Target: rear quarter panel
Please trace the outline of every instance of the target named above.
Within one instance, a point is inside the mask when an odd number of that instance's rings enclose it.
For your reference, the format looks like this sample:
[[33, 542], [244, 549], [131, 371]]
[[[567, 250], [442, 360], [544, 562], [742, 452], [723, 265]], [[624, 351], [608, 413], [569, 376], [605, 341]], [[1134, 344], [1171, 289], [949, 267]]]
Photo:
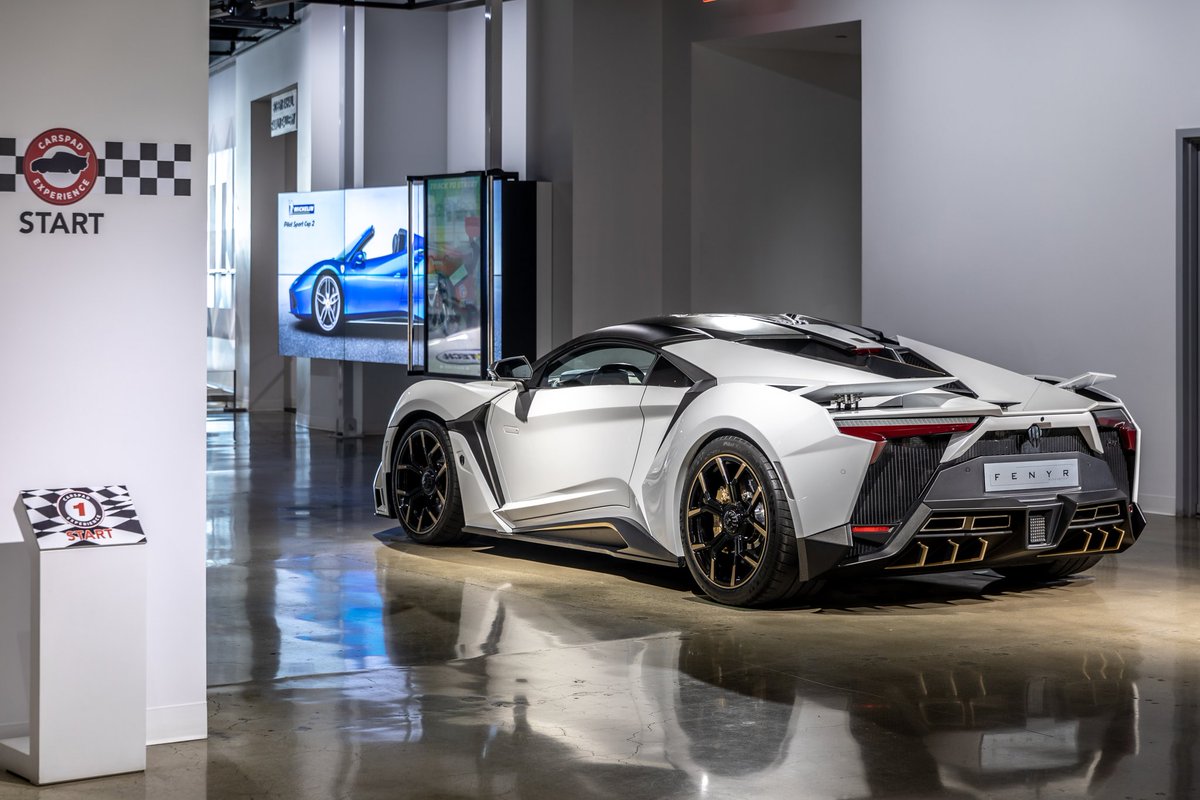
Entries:
[[683, 411], [653, 460], [643, 483], [636, 489], [652, 533], [671, 553], [683, 554], [679, 531], [680, 508], [691, 461], [708, 440], [727, 431], [753, 442], [782, 473], [797, 535], [803, 537], [848, 523], [874, 446], [870, 442], [839, 434], [826, 409], [794, 393], [763, 384], [726, 383], [705, 391]]

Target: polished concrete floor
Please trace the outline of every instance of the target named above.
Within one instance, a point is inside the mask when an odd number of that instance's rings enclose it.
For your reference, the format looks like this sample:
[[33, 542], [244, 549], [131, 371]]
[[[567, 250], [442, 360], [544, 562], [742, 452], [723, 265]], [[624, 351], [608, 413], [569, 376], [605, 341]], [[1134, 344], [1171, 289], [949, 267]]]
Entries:
[[1155, 516], [1138, 546], [1081, 578], [1031, 590], [1007, 586], [987, 572], [846, 583], [802, 608], [745, 611], [714, 605], [694, 593], [685, 572], [514, 543], [477, 542], [445, 550], [416, 546], [371, 512], [370, 486], [380, 441], [353, 442], [294, 430], [290, 416], [216, 415], [209, 423], [209, 740], [150, 748], [148, 772], [36, 790], [13, 776], [0, 776], [0, 798], [626, 798], [1200, 798], [1200, 530], [1193, 524]]

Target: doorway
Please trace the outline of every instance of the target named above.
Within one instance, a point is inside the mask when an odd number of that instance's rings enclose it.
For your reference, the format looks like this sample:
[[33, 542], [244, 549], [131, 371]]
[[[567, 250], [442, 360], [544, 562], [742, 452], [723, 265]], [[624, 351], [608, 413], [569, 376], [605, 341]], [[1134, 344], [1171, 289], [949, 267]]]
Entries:
[[1177, 227], [1178, 233], [1177, 254], [1177, 514], [1184, 516], [1200, 516], [1200, 129], [1177, 130]]

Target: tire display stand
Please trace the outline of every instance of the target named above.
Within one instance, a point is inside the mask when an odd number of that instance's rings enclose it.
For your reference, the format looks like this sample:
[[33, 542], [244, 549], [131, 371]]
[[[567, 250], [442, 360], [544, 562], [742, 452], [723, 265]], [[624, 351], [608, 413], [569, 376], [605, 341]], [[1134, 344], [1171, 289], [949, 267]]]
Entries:
[[[23, 492], [17, 502], [17, 518], [32, 556], [31, 629], [28, 735], [0, 740], [0, 766], [38, 785], [144, 770], [146, 762], [146, 547], [145, 538], [124, 486]], [[3, 681], [21, 676], [0, 676]]]

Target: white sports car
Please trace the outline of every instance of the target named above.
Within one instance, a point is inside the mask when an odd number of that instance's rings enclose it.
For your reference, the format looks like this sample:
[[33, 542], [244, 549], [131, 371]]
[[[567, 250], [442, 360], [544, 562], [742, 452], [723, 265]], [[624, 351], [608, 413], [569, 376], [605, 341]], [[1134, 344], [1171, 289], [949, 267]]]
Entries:
[[816, 590], [825, 576], [873, 573], [896, 575], [986, 567], [1015, 580], [1049, 580], [1079, 572], [1132, 545], [1146, 524], [1136, 504], [1139, 430], [1119, 399], [1094, 387], [1109, 375], [1088, 373], [1072, 379], [1024, 376], [952, 352], [874, 330], [800, 315], [698, 314], [667, 316], [609, 327], [576, 338], [530, 365], [522, 356], [496, 362], [485, 382], [421, 381], [404, 392], [392, 413], [374, 486], [377, 514], [398, 519], [409, 538], [422, 543], [452, 543], [472, 534], [541, 542], [687, 567], [705, 593], [723, 603], [758, 606]]

